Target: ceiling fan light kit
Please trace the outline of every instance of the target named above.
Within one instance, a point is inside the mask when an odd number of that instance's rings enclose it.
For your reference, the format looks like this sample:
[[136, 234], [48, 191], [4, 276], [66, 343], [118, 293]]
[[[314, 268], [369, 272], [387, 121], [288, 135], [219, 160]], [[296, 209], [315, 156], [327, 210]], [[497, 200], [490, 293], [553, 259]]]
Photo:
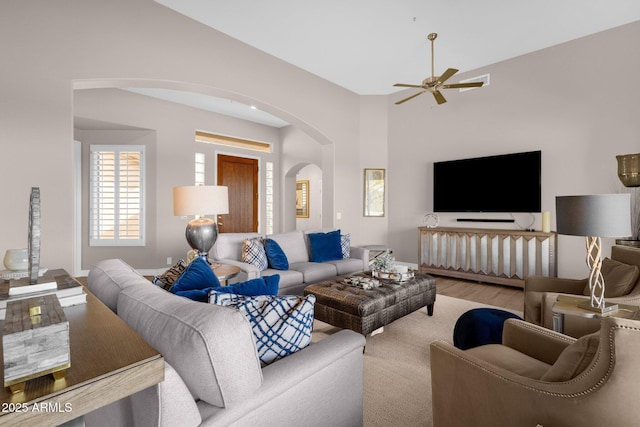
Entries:
[[440, 89], [460, 88], [474, 88], [483, 86], [483, 81], [466, 83], [450, 84], [443, 84], [457, 72], [459, 69], [449, 68], [439, 77], [435, 76], [434, 67], [434, 41], [437, 37], [437, 33], [430, 33], [427, 37], [431, 44], [431, 76], [424, 79], [421, 85], [397, 83], [393, 85], [396, 87], [405, 87], [422, 89], [420, 92], [398, 101], [394, 103], [398, 105], [410, 100], [428, 91], [432, 93], [437, 103], [440, 104], [447, 102], [446, 100], [440, 91]]

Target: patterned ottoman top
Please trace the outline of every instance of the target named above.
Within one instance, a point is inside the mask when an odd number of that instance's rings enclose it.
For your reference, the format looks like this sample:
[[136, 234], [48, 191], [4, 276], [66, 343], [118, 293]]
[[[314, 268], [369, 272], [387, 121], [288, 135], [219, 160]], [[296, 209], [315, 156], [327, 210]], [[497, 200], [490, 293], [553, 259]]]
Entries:
[[[381, 286], [368, 289], [349, 285], [344, 282], [345, 276], [307, 286], [304, 291], [305, 295], [312, 294], [316, 296], [316, 304], [325, 305], [344, 312], [359, 316], [365, 316], [399, 303], [415, 295], [425, 293], [436, 293], [435, 278], [425, 274], [416, 274], [414, 278], [401, 283], [391, 280], [380, 279]], [[371, 277], [371, 272], [365, 272], [352, 276]]]

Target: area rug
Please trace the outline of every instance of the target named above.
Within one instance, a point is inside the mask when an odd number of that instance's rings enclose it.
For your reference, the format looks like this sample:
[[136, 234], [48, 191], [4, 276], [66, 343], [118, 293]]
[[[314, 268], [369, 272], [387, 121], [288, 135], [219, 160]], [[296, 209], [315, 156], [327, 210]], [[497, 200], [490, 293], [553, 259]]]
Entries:
[[[387, 427], [432, 426], [430, 361], [429, 356], [429, 344], [435, 340], [443, 340], [452, 343], [455, 322], [462, 314], [471, 309], [491, 306], [441, 295], [437, 295], [433, 316], [429, 317], [425, 307], [385, 326], [382, 332], [367, 337], [364, 358], [364, 427]], [[313, 340], [316, 341], [340, 329], [316, 320], [314, 324]], [[513, 311], [521, 316], [521, 312]]]

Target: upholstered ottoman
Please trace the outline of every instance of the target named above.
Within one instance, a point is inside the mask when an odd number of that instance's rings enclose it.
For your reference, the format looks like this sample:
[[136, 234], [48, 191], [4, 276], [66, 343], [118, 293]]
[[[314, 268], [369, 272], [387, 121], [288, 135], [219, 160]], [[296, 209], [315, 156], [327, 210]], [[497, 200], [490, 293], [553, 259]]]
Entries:
[[[353, 330], [362, 334], [366, 335], [406, 315], [427, 305], [428, 316], [432, 316], [436, 295], [435, 278], [425, 274], [416, 274], [414, 278], [404, 282], [399, 283], [392, 280], [381, 280], [382, 286], [367, 290], [344, 283], [345, 276], [307, 286], [304, 291], [305, 295], [312, 294], [316, 296], [315, 313], [315, 318], [319, 320], [341, 328]], [[347, 277], [361, 276], [370, 277], [371, 272], [365, 272]]]
[[453, 336], [454, 346], [460, 349], [464, 350], [486, 344], [501, 344], [502, 340], [503, 326], [506, 319], [513, 318], [522, 320], [520, 316], [510, 312], [498, 309], [488, 308], [477, 308], [468, 311], [461, 315], [455, 323]]

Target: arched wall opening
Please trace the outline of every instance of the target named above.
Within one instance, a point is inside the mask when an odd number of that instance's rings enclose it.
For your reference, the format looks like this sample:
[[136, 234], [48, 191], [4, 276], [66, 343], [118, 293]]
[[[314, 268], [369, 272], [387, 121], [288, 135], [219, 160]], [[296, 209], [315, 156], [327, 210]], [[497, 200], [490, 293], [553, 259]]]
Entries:
[[[261, 109], [292, 124], [273, 132], [274, 153], [265, 161], [273, 161], [275, 165], [274, 194], [276, 200], [275, 225], [275, 232], [295, 229], [295, 208], [291, 213], [283, 209], [285, 196], [291, 193], [295, 199], [295, 173], [293, 179], [293, 183], [289, 186], [284, 176], [290, 173], [289, 163], [301, 159], [307, 159], [306, 164], [323, 163], [322, 153], [326, 151], [333, 152], [332, 144], [327, 137], [307, 123], [286, 112], [258, 101], [252, 98], [209, 87], [182, 82], [147, 80], [115, 79], [92, 79], [75, 81], [73, 85], [74, 94], [80, 94], [83, 90], [102, 89], [106, 91], [134, 87], [161, 88], [194, 92], [217, 97], [224, 96], [235, 101], [257, 106]], [[156, 216], [154, 227], [148, 234], [155, 237], [150, 239], [150, 248], [142, 248], [131, 260], [143, 269], [158, 268], [166, 263], [168, 259], [176, 260], [184, 257], [185, 246], [183, 218], [172, 217], [171, 202], [167, 189], [175, 185], [192, 185], [183, 179], [191, 179], [192, 170], [187, 170], [185, 178], [173, 171], [168, 172], [166, 167], [159, 165], [155, 172], [158, 177], [153, 190], [155, 207], [146, 210]], [[165, 163], [175, 162], [176, 168], [190, 169], [184, 166], [190, 159], [181, 148], [194, 143], [193, 138], [188, 140], [175, 138], [175, 146], [169, 147], [170, 153], [161, 154], [162, 147], [157, 147], [157, 156], [171, 157], [171, 162], [165, 159]], [[91, 263], [81, 253], [87, 250], [87, 246], [78, 241], [76, 245], [76, 253], [74, 271], [86, 270]], [[117, 256], [118, 247], [113, 249], [113, 254], [107, 254], [102, 247], [98, 258]], [[81, 209], [74, 221], [77, 229], [85, 215]], [[205, 148], [216, 154], [227, 150], [223, 148], [210, 146]], [[123, 91], [114, 92], [125, 92], [124, 96], [139, 97], [144, 96]], [[317, 174], [327, 176], [316, 165]], [[141, 126], [152, 130], [154, 126]], [[81, 199], [76, 203], [87, 203]], [[292, 227], [285, 226], [292, 221]], [[180, 156], [184, 156], [183, 161], [179, 161]], [[77, 110], [74, 104], [74, 117]], [[334, 171], [331, 165], [327, 170]], [[247, 127], [254, 125], [247, 122]], [[81, 228], [85, 228], [86, 224], [82, 224]], [[150, 97], [146, 102], [152, 102]], [[82, 174], [77, 174], [79, 180]], [[264, 200], [263, 193], [260, 198]]]

